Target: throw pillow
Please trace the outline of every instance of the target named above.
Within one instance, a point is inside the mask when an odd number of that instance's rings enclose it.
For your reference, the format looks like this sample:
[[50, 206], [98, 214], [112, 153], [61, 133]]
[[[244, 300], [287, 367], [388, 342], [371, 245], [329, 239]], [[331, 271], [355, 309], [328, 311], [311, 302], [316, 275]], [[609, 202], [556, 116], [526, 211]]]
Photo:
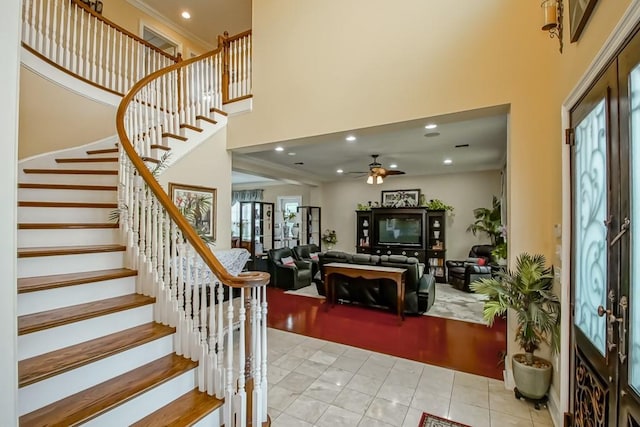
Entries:
[[310, 258], [313, 260], [319, 260], [319, 256], [317, 252], [313, 252], [315, 253], [310, 253]]
[[477, 264], [480, 266], [484, 266], [486, 264], [486, 260], [483, 258], [479, 258]]
[[283, 257], [282, 259], [281, 257], [281, 262], [285, 265], [295, 265], [294, 259], [291, 257]]

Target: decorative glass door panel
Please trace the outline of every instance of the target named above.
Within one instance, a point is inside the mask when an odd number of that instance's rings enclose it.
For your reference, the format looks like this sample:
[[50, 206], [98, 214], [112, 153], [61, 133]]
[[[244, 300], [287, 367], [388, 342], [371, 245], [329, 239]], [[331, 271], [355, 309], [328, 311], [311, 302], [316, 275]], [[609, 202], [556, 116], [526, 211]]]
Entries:
[[[640, 218], [640, 96], [640, 66], [636, 66], [630, 74], [629, 79], [630, 129], [630, 145], [631, 159], [630, 172], [631, 202], [630, 206], [631, 214], [631, 224], [640, 224]], [[640, 314], [638, 310], [631, 310], [629, 326], [629, 385], [640, 395]], [[640, 282], [640, 230], [636, 227], [631, 227], [631, 234], [630, 238], [631, 246], [630, 281], [630, 307], [640, 307], [640, 290], [638, 286]]]
[[575, 126], [574, 202], [574, 244], [575, 306], [574, 323], [602, 355], [606, 356], [606, 318], [598, 316], [598, 306], [606, 307], [607, 273], [607, 230], [605, 224], [607, 217], [607, 153], [606, 104], [604, 98]]

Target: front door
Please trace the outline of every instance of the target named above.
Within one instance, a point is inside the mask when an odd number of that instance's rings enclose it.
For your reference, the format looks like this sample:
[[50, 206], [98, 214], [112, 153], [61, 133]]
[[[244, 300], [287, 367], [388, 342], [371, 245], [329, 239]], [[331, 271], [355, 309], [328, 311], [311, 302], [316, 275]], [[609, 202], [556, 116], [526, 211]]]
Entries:
[[607, 68], [592, 88], [572, 110], [571, 117], [574, 139], [572, 150], [572, 298], [572, 352], [571, 356], [572, 406], [574, 426], [640, 426], [640, 315], [633, 307], [640, 307], [640, 231], [637, 226], [640, 222], [640, 39], [637, 34], [620, 54]]

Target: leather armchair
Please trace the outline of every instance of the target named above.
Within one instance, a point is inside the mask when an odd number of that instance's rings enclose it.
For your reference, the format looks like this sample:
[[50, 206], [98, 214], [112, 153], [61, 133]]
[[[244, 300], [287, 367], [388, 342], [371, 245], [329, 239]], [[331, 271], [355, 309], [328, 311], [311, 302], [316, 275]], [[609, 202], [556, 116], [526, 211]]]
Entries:
[[293, 247], [292, 251], [296, 260], [302, 261], [306, 261], [311, 263], [312, 271], [312, 281], [315, 281], [316, 274], [319, 272], [319, 258], [314, 259], [310, 258], [312, 253], [320, 254], [320, 248], [315, 244], [307, 244], [305, 245], [300, 245]]
[[[282, 248], [278, 249], [272, 249], [268, 251], [269, 270], [272, 276], [272, 282], [276, 287], [288, 290], [293, 289], [298, 289], [310, 285], [312, 276], [311, 263], [294, 259], [294, 255], [290, 248]], [[290, 257], [294, 260], [293, 264], [289, 265], [283, 263], [282, 258]]]
[[482, 278], [492, 278], [492, 272], [489, 263], [491, 260], [491, 252], [494, 246], [488, 245], [474, 245], [469, 252], [469, 257], [465, 260], [452, 260], [446, 261], [448, 279], [448, 283], [456, 288], [467, 292], [471, 292], [469, 285], [473, 282]]

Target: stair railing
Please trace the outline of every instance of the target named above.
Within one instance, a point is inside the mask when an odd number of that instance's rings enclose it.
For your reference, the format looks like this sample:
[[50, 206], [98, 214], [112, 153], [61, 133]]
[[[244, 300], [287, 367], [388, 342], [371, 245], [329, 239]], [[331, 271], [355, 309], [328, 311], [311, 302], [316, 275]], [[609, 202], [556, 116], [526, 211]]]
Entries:
[[130, 90], [134, 83], [149, 74], [177, 62], [179, 58], [168, 54], [114, 23], [101, 16], [79, 0], [23, 0], [23, 45], [35, 54], [64, 70], [87, 82], [98, 86], [118, 95], [122, 95]]
[[[266, 332], [266, 286], [270, 275], [260, 272], [242, 273], [236, 276], [229, 274], [181, 213], [144, 163], [154, 145], [163, 145], [163, 133], [178, 133], [182, 125], [195, 125], [198, 117], [207, 116], [222, 106], [223, 49], [219, 48], [212, 52], [174, 64], [143, 78], [124, 97], [117, 111], [116, 124], [120, 142], [119, 191], [120, 225], [127, 241], [127, 257], [130, 267], [138, 270], [138, 292], [156, 297], [156, 321], [176, 327], [175, 346], [177, 353], [198, 361], [198, 381], [200, 390], [225, 399], [223, 421], [226, 426], [260, 425], [267, 421]], [[234, 288], [239, 295], [240, 307], [234, 307], [232, 295]]]
[[[80, 79], [119, 95], [127, 93], [135, 83], [145, 76], [180, 61], [180, 55], [174, 57], [97, 13], [80, 0], [24, 0], [23, 7], [22, 45], [36, 55]], [[227, 32], [218, 37], [218, 44], [223, 50], [222, 90], [223, 104], [251, 97], [252, 69], [251, 65], [252, 31], [248, 30], [230, 37]]]

